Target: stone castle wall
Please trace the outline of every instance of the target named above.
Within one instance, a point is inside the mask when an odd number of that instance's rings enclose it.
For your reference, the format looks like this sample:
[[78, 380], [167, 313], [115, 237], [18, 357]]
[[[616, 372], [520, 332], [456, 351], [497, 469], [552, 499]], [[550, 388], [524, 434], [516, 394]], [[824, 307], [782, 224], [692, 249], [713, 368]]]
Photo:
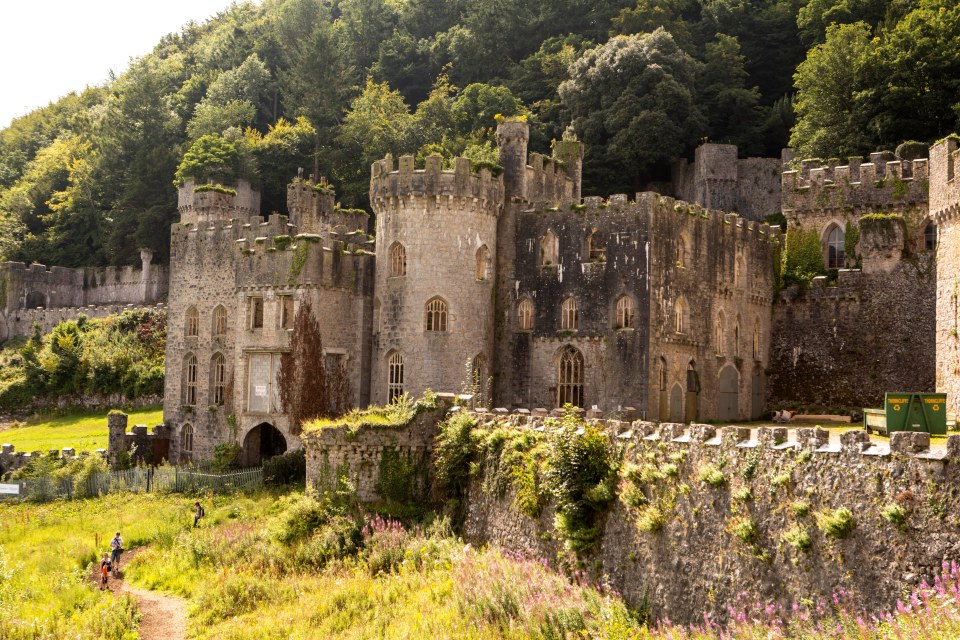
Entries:
[[0, 263], [0, 342], [12, 337], [29, 335], [34, 322], [38, 322], [48, 331], [54, 319], [75, 319], [81, 312], [94, 318], [110, 314], [106, 311], [132, 304], [138, 308], [158, 303], [166, 297], [169, 277], [167, 266], [152, 265], [152, 252], [143, 251], [141, 269], [132, 267], [78, 268], [48, 267], [38, 264], [28, 265], [12, 262]]
[[937, 253], [936, 292], [936, 390], [947, 393], [948, 407], [954, 412], [960, 412], [960, 333], [960, 223], [960, 182], [956, 175], [960, 168], [960, 153], [957, 140], [949, 138], [938, 143], [931, 148], [930, 159], [931, 168], [930, 209], [931, 216], [938, 226], [939, 242]]
[[[646, 532], [639, 527], [640, 509], [615, 498], [603, 518], [596, 547], [581, 558], [590, 576], [602, 577], [633, 606], [648, 607], [654, 617], [684, 624], [702, 622], [704, 613], [722, 622], [743, 599], [785, 605], [822, 599], [829, 604], [834, 593], [843, 589], [870, 612], [890, 611], [902, 593], [939, 574], [942, 563], [960, 560], [960, 544], [954, 534], [960, 500], [952, 489], [960, 479], [960, 435], [950, 435], [945, 448], [931, 451], [928, 433], [895, 433], [888, 445], [873, 445], [862, 430], [843, 434], [837, 444], [824, 429], [748, 428], [609, 420], [599, 422], [622, 464], [649, 468], [649, 482], [639, 487], [648, 502], [662, 513], [662, 527]], [[398, 449], [411, 461], [426, 463], [440, 413], [406, 428], [363, 428], [349, 435], [342, 429], [326, 429], [307, 438], [308, 482], [323, 485], [337, 469], [351, 481], [364, 501], [378, 501], [384, 449]], [[460, 507], [465, 511], [462, 534], [473, 543], [487, 543], [553, 560], [568, 554], [554, 526], [554, 509], [549, 500], [537, 519], [519, 512], [512, 489], [486, 492], [481, 474], [474, 477]], [[507, 426], [547, 435], [558, 426], [541, 415], [479, 412], [476, 417], [484, 430]], [[819, 521], [842, 507], [853, 513], [853, 527], [844, 538], [830, 536]], [[893, 522], [882, 514], [892, 506], [902, 509], [903, 523]], [[789, 534], [807, 536], [807, 549], [791, 544]], [[712, 468], [722, 475], [710, 485], [702, 478]]]

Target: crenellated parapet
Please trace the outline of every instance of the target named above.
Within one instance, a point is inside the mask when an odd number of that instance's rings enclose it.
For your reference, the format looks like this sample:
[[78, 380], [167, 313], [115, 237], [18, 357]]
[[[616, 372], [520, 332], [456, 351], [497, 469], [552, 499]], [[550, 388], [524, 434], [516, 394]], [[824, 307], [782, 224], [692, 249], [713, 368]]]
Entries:
[[783, 213], [789, 217], [798, 217], [815, 212], [837, 212], [858, 215], [874, 211], [899, 212], [909, 208], [925, 207], [928, 201], [929, 174], [927, 160], [888, 160], [888, 153], [873, 153], [866, 164], [857, 158], [850, 158], [846, 166], [832, 162], [823, 167], [819, 160], [803, 160], [800, 170], [785, 171], [782, 175], [782, 199]]
[[441, 156], [430, 156], [425, 159], [424, 169], [415, 169], [414, 157], [409, 155], [400, 157], [398, 168], [394, 168], [392, 156], [373, 163], [371, 170], [370, 197], [371, 204], [376, 209], [392, 206], [402, 208], [411, 200], [429, 201], [437, 207], [448, 207], [452, 211], [468, 208], [498, 216], [503, 206], [503, 179], [499, 176], [494, 177], [486, 166], [472, 172], [471, 161], [466, 158], [455, 158], [453, 171], [443, 170]]
[[216, 185], [217, 189], [205, 190], [205, 185], [198, 185], [191, 179], [178, 188], [178, 206], [181, 222], [202, 223], [218, 220], [222, 221], [237, 217], [260, 215], [260, 193], [251, 187], [247, 180], [239, 180], [236, 185], [227, 188]]
[[957, 173], [960, 169], [960, 143], [956, 137], [948, 137], [932, 146], [930, 150], [930, 203], [929, 208], [931, 217], [939, 224], [955, 220], [960, 214], [960, 180], [957, 180]]
[[[569, 177], [567, 164], [561, 160], [535, 153], [530, 155], [530, 164], [525, 167], [525, 194], [524, 198], [527, 202], [537, 205], [548, 203], [563, 204], [579, 201], [579, 186]], [[579, 163], [579, 158], [573, 156], [569, 162]], [[580, 171], [578, 163], [576, 170]]]

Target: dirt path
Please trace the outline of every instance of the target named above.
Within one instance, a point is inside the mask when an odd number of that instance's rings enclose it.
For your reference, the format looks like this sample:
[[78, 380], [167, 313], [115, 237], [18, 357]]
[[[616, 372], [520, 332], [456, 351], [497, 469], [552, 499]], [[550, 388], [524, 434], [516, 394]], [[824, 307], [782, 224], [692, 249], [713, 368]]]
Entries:
[[[128, 584], [122, 577], [116, 578], [111, 576], [108, 585], [109, 590], [115, 594], [126, 593], [136, 597], [141, 618], [138, 630], [140, 640], [186, 640], [186, 602], [181, 598], [169, 596], [154, 592], [135, 588]], [[124, 553], [121, 565], [125, 566], [135, 557], [137, 550]], [[94, 574], [94, 582], [99, 585], [99, 569]]]

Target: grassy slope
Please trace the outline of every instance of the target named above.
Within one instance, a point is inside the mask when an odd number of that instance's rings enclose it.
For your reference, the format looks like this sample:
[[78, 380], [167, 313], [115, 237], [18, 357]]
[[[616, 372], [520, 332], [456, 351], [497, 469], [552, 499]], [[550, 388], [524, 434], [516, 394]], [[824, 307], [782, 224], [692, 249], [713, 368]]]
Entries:
[[[0, 431], [0, 442], [15, 445], [17, 451], [29, 452], [37, 450], [45, 452], [66, 447], [72, 447], [79, 451], [91, 451], [107, 447], [108, 434], [107, 427], [107, 417], [105, 412], [80, 412], [54, 417], [41, 417], [28, 421], [27, 426]], [[130, 411], [128, 425], [145, 424], [152, 427], [163, 422], [162, 409], [156, 406]]]

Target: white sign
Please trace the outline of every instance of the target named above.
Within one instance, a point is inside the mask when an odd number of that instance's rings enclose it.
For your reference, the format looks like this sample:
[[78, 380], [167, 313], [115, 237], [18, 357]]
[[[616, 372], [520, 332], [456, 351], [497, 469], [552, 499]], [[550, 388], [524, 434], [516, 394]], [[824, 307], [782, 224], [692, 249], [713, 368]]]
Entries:
[[0, 483], [0, 494], [13, 495], [19, 495], [19, 484], [4, 484]]
[[260, 397], [266, 397], [267, 393], [267, 385], [255, 385], [254, 393], [255, 391], [255, 396]]

